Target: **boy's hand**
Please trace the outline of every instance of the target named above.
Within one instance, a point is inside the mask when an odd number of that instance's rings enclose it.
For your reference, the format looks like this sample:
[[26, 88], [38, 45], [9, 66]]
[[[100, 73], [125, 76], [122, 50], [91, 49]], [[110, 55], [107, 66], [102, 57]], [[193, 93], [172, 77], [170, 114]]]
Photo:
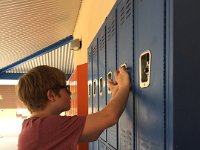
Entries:
[[128, 72], [127, 72], [125, 67], [120, 67], [118, 71], [117, 69], [114, 73], [115, 78], [117, 83], [120, 89], [121, 88], [125, 88], [125, 87], [129, 89], [130, 89], [131, 85], [129, 76]]
[[108, 86], [110, 89], [113, 97], [116, 94], [119, 88], [125, 88], [130, 89], [130, 80], [129, 75], [125, 68], [124, 67], [120, 67], [118, 71], [117, 69], [114, 73], [114, 74], [116, 81], [114, 81], [111, 79], [108, 80]]
[[114, 81], [111, 79], [109, 79], [108, 82], [108, 86], [111, 91], [113, 97], [115, 94], [116, 94], [119, 88], [119, 87], [116, 81]]

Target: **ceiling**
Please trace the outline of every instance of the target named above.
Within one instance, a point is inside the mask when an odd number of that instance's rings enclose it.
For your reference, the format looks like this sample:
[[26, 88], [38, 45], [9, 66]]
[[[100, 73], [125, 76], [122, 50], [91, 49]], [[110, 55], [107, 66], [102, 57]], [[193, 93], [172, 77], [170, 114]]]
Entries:
[[73, 51], [70, 50], [70, 43], [73, 39], [73, 32], [75, 27], [82, 1], [83, 0], [33, 0], [35, 1], [27, 0], [1, 0], [0, 3], [0, 78], [12, 78], [11, 74], [15, 74], [26, 73], [30, 69], [36, 66], [43, 65], [47, 65], [51, 66], [56, 67], [64, 71], [68, 75], [72, 73], [74, 69], [73, 62]]

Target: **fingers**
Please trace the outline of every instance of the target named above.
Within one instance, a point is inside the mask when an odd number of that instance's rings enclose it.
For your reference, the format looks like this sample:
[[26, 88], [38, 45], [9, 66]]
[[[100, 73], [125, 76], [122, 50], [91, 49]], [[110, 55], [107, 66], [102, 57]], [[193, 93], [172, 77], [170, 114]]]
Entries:
[[110, 89], [112, 94], [116, 93], [117, 89], [118, 89], [118, 85], [117, 82], [110, 79], [107, 81], [108, 85], [109, 89]]
[[107, 81], [110, 87], [111, 86], [114, 85], [112, 86], [117, 85], [117, 82], [112, 80], [113, 79], [110, 79]]
[[115, 70], [117, 71], [114, 71], [114, 74], [115, 78], [118, 76], [119, 72], [119, 70]]
[[118, 70], [114, 71], [114, 76], [116, 77], [121, 73], [127, 72], [127, 71], [125, 67], [120, 67]]
[[126, 71], [126, 68], [124, 67], [120, 67], [119, 70], [120, 73]]

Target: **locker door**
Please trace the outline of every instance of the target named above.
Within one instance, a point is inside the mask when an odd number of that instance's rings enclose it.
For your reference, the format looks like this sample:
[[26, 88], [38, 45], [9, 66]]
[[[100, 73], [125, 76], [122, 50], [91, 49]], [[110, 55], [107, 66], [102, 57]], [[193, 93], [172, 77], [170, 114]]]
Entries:
[[[106, 72], [107, 79], [112, 78], [113, 80], [114, 76], [113, 74], [116, 69], [116, 60], [117, 56], [116, 45], [116, 9], [116, 5], [115, 5], [108, 16], [106, 20], [106, 59], [107, 63]], [[107, 140], [108, 144], [117, 149], [118, 149], [118, 138], [117, 125], [115, 125], [107, 129]], [[107, 102], [111, 99], [112, 95], [108, 88], [107, 89]]]
[[[106, 72], [105, 74], [106, 68], [106, 56], [105, 52], [106, 48], [105, 44], [106, 40], [105, 31], [105, 24], [103, 24], [99, 31], [97, 35], [98, 40], [98, 44], [99, 60], [98, 58], [99, 62], [98, 64], [99, 70], [99, 76], [98, 80], [99, 84], [99, 92], [98, 90], [99, 96], [99, 110], [102, 110], [106, 105]], [[105, 129], [103, 133], [102, 133], [100, 137], [105, 141], [106, 141], [106, 131]]]
[[92, 85], [93, 81], [92, 76], [92, 71], [93, 67], [92, 64], [93, 66], [92, 59], [93, 54], [92, 52], [91, 45], [88, 49], [88, 114], [91, 114], [92, 113], [93, 103], [92, 105], [93, 97], [93, 89], [92, 91], [93, 87]]
[[167, 37], [166, 46], [167, 55], [166, 63], [167, 61], [166, 70], [167, 86], [166, 97], [168, 108], [166, 109], [167, 115], [167, 119], [166, 123], [168, 123], [166, 134], [168, 134], [167, 141], [167, 149], [182, 150], [195, 150], [199, 149], [200, 129], [200, 120], [199, 118], [200, 114], [199, 103], [200, 98], [199, 89], [200, 81], [199, 79], [200, 75], [199, 62], [200, 50], [199, 33], [200, 21], [199, 16], [200, 10], [199, 8], [200, 4], [200, 0], [194, 0], [190, 1], [186, 0], [170, 0], [166, 2], [168, 6], [167, 11], [167, 15], [166, 33]]
[[98, 90], [99, 92], [98, 85], [98, 51], [97, 42], [97, 38], [95, 37], [91, 45], [92, 45], [93, 61], [93, 71], [92, 69], [93, 73], [93, 113], [98, 112], [98, 103], [99, 95]]
[[[92, 60], [93, 54], [91, 44], [88, 49], [88, 114], [92, 114], [93, 112], [93, 73], [92, 75], [93, 71], [93, 64]], [[89, 143], [89, 150], [93, 150], [93, 143], [91, 143], [93, 142]]]
[[[117, 10], [117, 67], [119, 68], [122, 64], [126, 64], [128, 68], [131, 78], [132, 80], [133, 78], [133, 50], [134, 52], [133, 45], [133, 0], [122, 0], [118, 3]], [[133, 150], [134, 148], [134, 124], [133, 126], [134, 120], [133, 122], [134, 116], [134, 105], [133, 92], [133, 88], [130, 92], [128, 102], [124, 112], [121, 117], [119, 121], [119, 149], [122, 150]], [[132, 86], [133, 84], [133, 79], [132, 81]]]
[[[98, 99], [99, 101], [99, 94], [98, 90], [99, 92], [98, 85], [98, 49], [97, 44], [98, 40], [97, 42], [97, 37], [95, 37], [91, 45], [92, 45], [93, 61], [93, 113], [99, 112], [98, 111], [99, 103]], [[93, 146], [94, 150], [98, 150], [98, 141], [94, 141], [93, 144]]]
[[164, 150], [164, 135], [164, 126], [165, 122], [164, 118], [165, 112], [164, 107], [165, 103], [164, 98], [164, 38], [164, 0], [136, 0], [135, 7], [136, 8], [135, 13], [135, 55], [134, 59], [135, 69], [137, 73], [135, 73], [135, 91], [136, 89], [135, 99], [137, 103], [136, 107], [137, 109], [137, 113], [136, 117], [137, 119], [136, 124], [137, 137], [137, 141], [136, 145], [138, 150]]

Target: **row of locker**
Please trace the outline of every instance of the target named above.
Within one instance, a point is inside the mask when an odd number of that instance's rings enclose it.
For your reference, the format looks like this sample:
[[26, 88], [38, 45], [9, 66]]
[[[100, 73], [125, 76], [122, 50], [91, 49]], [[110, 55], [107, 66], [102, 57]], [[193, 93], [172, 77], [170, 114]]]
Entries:
[[[133, 49], [133, 35], [122, 31], [121, 30], [120, 35], [117, 30], [119, 24], [121, 29], [127, 32], [125, 29], [128, 28], [130, 33], [133, 33], [132, 27], [133, 23], [133, 7], [132, 2], [133, 1], [129, 0], [120, 4], [116, 4], [110, 13], [106, 20], [102, 26], [88, 49], [88, 53], [89, 75], [89, 113], [94, 113], [102, 109], [107, 103], [111, 97], [111, 93], [106, 85], [107, 78], [113, 78], [113, 73], [117, 68], [119, 64], [125, 64], [131, 68], [132, 68], [133, 64], [133, 51], [129, 52], [130, 49]], [[99, 142], [102, 140], [108, 143], [112, 147], [116, 149], [124, 147], [123, 149], [132, 149], [133, 145], [133, 95], [131, 91], [129, 98], [128, 104], [131, 108], [126, 109], [121, 118], [118, 124], [104, 131], [100, 137], [101, 140], [95, 142], [89, 145], [94, 147], [89, 149], [103, 149], [103, 146], [100, 146]], [[128, 59], [118, 61], [118, 57], [127, 52]], [[118, 37], [124, 37], [126, 36], [129, 40], [125, 43], [116, 38]], [[117, 13], [116, 9], [120, 9], [120, 13]], [[115, 51], [118, 49], [125, 50], [123, 51]], [[120, 140], [121, 145], [118, 145], [118, 140]], [[117, 44], [116, 40], [123, 45]], [[133, 74], [132, 70], [129, 70], [131, 74]], [[121, 138], [118, 138], [120, 132]], [[120, 17], [120, 20], [115, 19]], [[122, 48], [124, 44], [125, 48]], [[127, 60], [131, 60], [128, 63]], [[120, 57], [123, 58], [123, 56]]]
[[[191, 3], [185, 0], [181, 1], [167, 0], [121, 0], [116, 3], [90, 45], [88, 49], [88, 97], [89, 113], [94, 113], [101, 110], [110, 100], [111, 94], [106, 84], [106, 80], [113, 77], [113, 72], [122, 65], [126, 66], [131, 78], [132, 87], [129, 96], [127, 105], [118, 123], [112, 127], [105, 130], [97, 141], [89, 144], [91, 150], [105, 149], [122, 150], [154, 150], [177, 149], [183, 150], [196, 148], [196, 144], [194, 140], [181, 136], [185, 133], [188, 137], [188, 132], [183, 129], [189, 128], [192, 133], [192, 137], [199, 138], [199, 130], [196, 126], [191, 118], [200, 114], [197, 103], [198, 96], [198, 84], [192, 86], [191, 83], [198, 82], [191, 76], [196, 76], [200, 71], [192, 72], [197, 67], [197, 63], [192, 63], [192, 60], [198, 59], [200, 44], [197, 42], [198, 36], [195, 31], [198, 30], [198, 26], [200, 22], [196, 13], [200, 11], [195, 7], [200, 3], [196, 0]], [[197, 96], [192, 99], [194, 103], [188, 102], [190, 92]], [[185, 79], [182, 73], [189, 77], [187, 82], [183, 83]], [[187, 50], [195, 43], [194, 49]], [[184, 20], [182, 15], [187, 17], [188, 20]], [[194, 121], [199, 125], [200, 121]], [[187, 7], [189, 10], [185, 11]]]

